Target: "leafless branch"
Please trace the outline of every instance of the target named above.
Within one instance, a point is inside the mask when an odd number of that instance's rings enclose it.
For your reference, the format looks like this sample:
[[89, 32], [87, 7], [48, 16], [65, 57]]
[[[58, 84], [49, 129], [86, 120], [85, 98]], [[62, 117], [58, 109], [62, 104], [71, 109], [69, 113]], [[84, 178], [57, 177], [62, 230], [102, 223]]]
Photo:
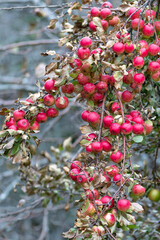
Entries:
[[38, 240], [44, 240], [46, 237], [48, 230], [48, 210], [46, 209], [44, 209], [44, 213], [42, 226], [42, 230], [40, 236]]
[[15, 48], [28, 46], [32, 46], [43, 45], [57, 43], [57, 40], [53, 39], [42, 39], [38, 40], [26, 41], [15, 43], [14, 43], [1, 47], [0, 46], [0, 51], [4, 51], [9, 50]]

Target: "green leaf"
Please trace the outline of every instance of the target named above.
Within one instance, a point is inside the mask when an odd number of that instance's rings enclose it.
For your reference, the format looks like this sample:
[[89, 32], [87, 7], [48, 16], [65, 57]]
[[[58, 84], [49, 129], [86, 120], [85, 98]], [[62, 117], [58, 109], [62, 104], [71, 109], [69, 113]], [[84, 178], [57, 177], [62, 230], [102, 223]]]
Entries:
[[88, 198], [82, 208], [82, 212], [85, 213], [87, 210], [89, 206], [89, 200]]
[[141, 135], [137, 136], [134, 136], [133, 139], [134, 142], [139, 143], [143, 141], [143, 136], [139, 136]]
[[20, 143], [19, 142], [15, 142], [11, 150], [10, 155], [14, 155], [19, 151], [20, 147]]
[[91, 100], [90, 99], [87, 103], [89, 106], [94, 107], [94, 102]]
[[129, 230], [130, 229], [135, 229], [139, 227], [135, 225], [134, 225], [128, 225]]

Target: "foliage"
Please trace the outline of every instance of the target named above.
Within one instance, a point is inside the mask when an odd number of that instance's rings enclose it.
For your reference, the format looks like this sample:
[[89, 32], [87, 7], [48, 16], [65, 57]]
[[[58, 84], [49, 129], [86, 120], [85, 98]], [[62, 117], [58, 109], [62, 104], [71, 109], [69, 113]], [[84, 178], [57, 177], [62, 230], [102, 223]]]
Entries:
[[[64, 237], [70, 239], [92, 239], [96, 240], [105, 239], [123, 239], [123, 231], [134, 232], [135, 236], [141, 227], [141, 223], [136, 224], [136, 217], [145, 210], [140, 203], [142, 196], [148, 194], [153, 187], [157, 188], [159, 173], [156, 169], [160, 136], [159, 125], [160, 108], [159, 104], [160, 88], [159, 81], [160, 77], [159, 50], [159, 8], [156, 1], [146, 0], [148, 1], [126, 1], [114, 10], [110, 5], [95, 8], [91, 8], [92, 1], [74, 2], [63, 16], [62, 27], [63, 36], [59, 41], [59, 46], [65, 45], [70, 51], [62, 56], [53, 51], [48, 51], [42, 55], [51, 55], [54, 59], [46, 68], [45, 76], [43, 80], [44, 86], [38, 81], [39, 92], [31, 95], [25, 101], [17, 100], [18, 110], [10, 109], [2, 109], [0, 114], [6, 116], [5, 122], [0, 133], [0, 146], [1, 154], [10, 158], [13, 164], [18, 163], [21, 176], [26, 185], [25, 189], [28, 195], [37, 194], [44, 197], [44, 207], [51, 200], [54, 204], [62, 198], [62, 193], [69, 192], [71, 202], [72, 196], [83, 189], [83, 193], [77, 203], [83, 203], [77, 211], [77, 218], [74, 226], [67, 233], [63, 233]], [[39, 123], [46, 122], [48, 117], [57, 117], [60, 111], [66, 108], [71, 98], [84, 105], [86, 109], [82, 114], [82, 118], [87, 124], [80, 127], [82, 135], [81, 147], [77, 154], [70, 159], [71, 166], [65, 166], [67, 160], [63, 151], [70, 151], [72, 147], [71, 138], [66, 140], [61, 149], [52, 148], [54, 154], [58, 161], [58, 165], [49, 162], [42, 167], [32, 166], [33, 140], [38, 147], [41, 141], [36, 137], [39, 130]], [[147, 174], [147, 168], [143, 173], [138, 166], [132, 164], [132, 156], [136, 150], [150, 154], [155, 153], [152, 176]], [[139, 195], [134, 192], [133, 187], [137, 184], [142, 184], [145, 188]], [[52, 19], [47, 28], [54, 29], [57, 19]], [[83, 17], [78, 13], [82, 11], [90, 10], [90, 14]], [[142, 55], [141, 49], [147, 49], [146, 57]], [[106, 116], [113, 118], [108, 126]], [[158, 227], [155, 226], [155, 237], [158, 237]], [[133, 21], [138, 18], [138, 25], [133, 26]], [[158, 67], [153, 70], [152, 63], [156, 63]], [[112, 175], [113, 168], [118, 171]], [[145, 233], [150, 230], [142, 228]], [[45, 158], [50, 159], [46, 152]], [[121, 200], [125, 200], [124, 207]], [[108, 30], [108, 21], [111, 25]], [[112, 23], [115, 16], [116, 22]], [[140, 237], [144, 233], [138, 233]], [[151, 29], [145, 30], [146, 26]], [[154, 52], [157, 47], [158, 52]]]

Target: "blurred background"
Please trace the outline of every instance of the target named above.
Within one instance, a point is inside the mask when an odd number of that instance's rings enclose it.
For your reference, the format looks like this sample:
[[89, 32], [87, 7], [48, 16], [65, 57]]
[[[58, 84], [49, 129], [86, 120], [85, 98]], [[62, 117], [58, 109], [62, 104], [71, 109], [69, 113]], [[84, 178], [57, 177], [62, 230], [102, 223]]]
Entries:
[[[61, 5], [71, 1], [59, 0], [60, 1], [52, 0], [0, 0], [0, 108], [7, 108], [14, 107], [14, 101], [18, 98], [25, 99], [29, 93], [34, 93], [39, 89], [36, 85], [37, 80], [41, 80], [44, 74], [45, 66], [50, 63], [52, 58], [48, 55], [47, 57], [40, 55], [48, 50], [55, 50], [59, 53], [65, 53], [65, 48], [58, 46], [58, 40], [60, 36], [61, 25], [57, 23], [54, 30], [47, 30], [50, 19], [57, 17], [55, 13], [56, 10], [62, 11]], [[68, 230], [74, 224], [76, 208], [72, 207], [69, 211], [64, 202], [60, 201], [58, 205], [51, 205], [47, 211], [40, 207], [37, 196], [26, 196], [19, 185], [20, 179], [17, 167], [12, 165], [9, 160], [1, 157], [0, 168], [0, 240], [4, 239], [9, 240], [42, 240], [59, 240], [63, 239], [61, 233]], [[63, 112], [59, 118], [48, 121], [46, 125], [41, 126], [41, 132], [38, 136], [42, 141], [36, 154], [40, 159], [44, 158], [44, 151], [50, 153], [50, 146], [58, 147], [67, 138], [71, 136], [76, 150], [80, 132], [79, 127], [82, 122], [80, 116], [82, 109], [74, 103], [67, 110]], [[141, 158], [141, 163], [148, 159], [146, 155], [141, 156], [137, 155]], [[111, 1], [114, 7], [121, 2], [118, 0]], [[51, 161], [55, 162], [55, 157], [51, 153]], [[56, 8], [50, 8], [49, 5], [58, 5]], [[0, 121], [2, 125], [4, 119], [1, 115]], [[124, 239], [139, 239], [137, 238], [126, 238]]]

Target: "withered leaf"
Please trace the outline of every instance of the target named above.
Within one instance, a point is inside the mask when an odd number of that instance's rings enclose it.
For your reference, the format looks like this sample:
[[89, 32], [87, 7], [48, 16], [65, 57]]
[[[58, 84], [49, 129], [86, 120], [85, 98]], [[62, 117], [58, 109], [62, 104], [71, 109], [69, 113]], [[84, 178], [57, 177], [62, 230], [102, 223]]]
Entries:
[[15, 164], [19, 162], [21, 162], [23, 155], [22, 151], [21, 150], [15, 154], [12, 159], [12, 163]]
[[57, 62], [51, 62], [50, 64], [46, 66], [45, 70], [45, 74], [49, 74], [49, 73], [57, 68]]
[[65, 36], [67, 37], [61, 38], [58, 42], [58, 46], [62, 46], [68, 42], [69, 38], [69, 36]]
[[7, 144], [4, 145], [4, 149], [7, 149], [5, 150], [10, 149], [12, 148], [15, 141], [15, 139], [10, 140]]
[[11, 111], [10, 110], [6, 108], [2, 108], [0, 112], [0, 115], [2, 116], [9, 115], [7, 114]]
[[132, 204], [131, 202], [131, 207], [133, 207], [133, 208], [136, 213], [140, 213], [144, 212], [144, 211], [143, 207], [138, 203], [134, 202]]
[[131, 7], [130, 5], [126, 4], [121, 4], [118, 9], [122, 12], [124, 13], [128, 11]]
[[87, 134], [92, 132], [92, 128], [91, 127], [86, 125], [82, 125], [80, 128], [82, 134]]
[[51, 18], [50, 23], [47, 27], [47, 29], [54, 29], [58, 20], [56, 19], [52, 19]]
[[73, 4], [68, 10], [68, 14], [71, 15], [72, 11], [72, 10], [77, 9], [77, 10], [81, 10], [81, 4], [78, 2], [77, 2], [73, 3]]

